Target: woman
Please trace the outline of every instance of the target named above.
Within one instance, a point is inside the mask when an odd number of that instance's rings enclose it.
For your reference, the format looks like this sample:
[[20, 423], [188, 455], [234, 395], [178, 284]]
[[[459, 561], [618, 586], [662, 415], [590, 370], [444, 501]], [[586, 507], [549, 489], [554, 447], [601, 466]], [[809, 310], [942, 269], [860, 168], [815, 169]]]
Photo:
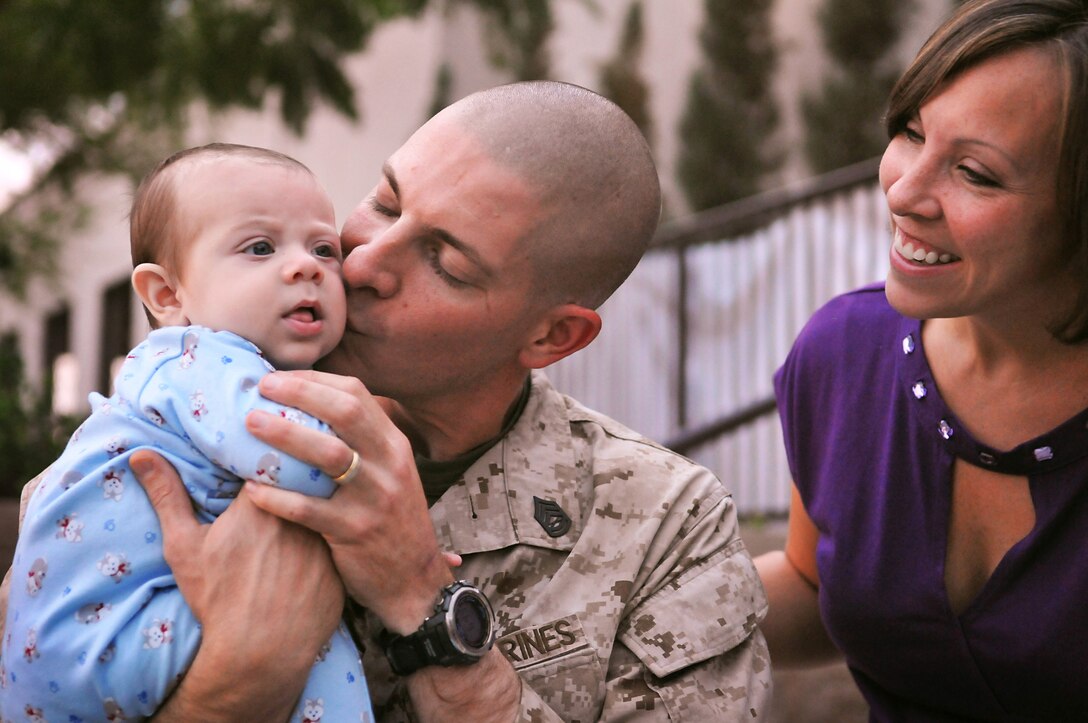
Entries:
[[764, 627], [776, 665], [824, 661], [842, 651], [877, 720], [1084, 720], [1088, 706], [1088, 452], [1088, 4], [1083, 0], [983, 0], [967, 3], [932, 36], [892, 92], [887, 122], [890, 141], [879, 171], [894, 230], [887, 282], [836, 298], [811, 319], [775, 379], [794, 488], [786, 549], [757, 559], [772, 607]]

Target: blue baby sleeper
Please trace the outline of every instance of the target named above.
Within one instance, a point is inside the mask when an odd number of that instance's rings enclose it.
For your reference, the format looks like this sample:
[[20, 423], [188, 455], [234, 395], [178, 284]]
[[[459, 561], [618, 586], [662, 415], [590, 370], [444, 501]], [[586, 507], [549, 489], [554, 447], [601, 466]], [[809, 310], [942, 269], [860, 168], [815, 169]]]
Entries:
[[[192, 498], [199, 517], [209, 522], [223, 512], [248, 478], [313, 495], [330, 497], [336, 485], [327, 475], [258, 441], [243, 428], [247, 411], [261, 409], [330, 433], [327, 426], [310, 416], [265, 400], [256, 389], [259, 379], [273, 369], [254, 345], [234, 334], [197, 327], [170, 327], [156, 330], [130, 353], [118, 375], [114, 397], [91, 394], [92, 412], [30, 499], [13, 564], [13, 582], [0, 663], [0, 718], [71, 723], [81, 721], [122, 720], [152, 715], [188, 669], [201, 642], [200, 626], [184, 600], [163, 557], [160, 525], [146, 495], [129, 470], [128, 458], [136, 449], [153, 449], [174, 464]], [[359, 653], [342, 623], [317, 659], [293, 719], [308, 722], [373, 720]]]

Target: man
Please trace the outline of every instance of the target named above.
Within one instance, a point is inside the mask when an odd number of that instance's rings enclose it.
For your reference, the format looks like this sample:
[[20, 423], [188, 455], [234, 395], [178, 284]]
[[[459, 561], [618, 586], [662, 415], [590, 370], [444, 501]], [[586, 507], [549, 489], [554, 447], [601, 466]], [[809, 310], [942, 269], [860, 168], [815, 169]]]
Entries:
[[[737, 528], [731, 497], [710, 473], [554, 391], [539, 370], [588, 345], [601, 329], [597, 308], [636, 266], [656, 227], [661, 198], [650, 152], [634, 124], [618, 107], [589, 91], [562, 83], [538, 82], [504, 86], [470, 96], [435, 116], [388, 159], [377, 187], [347, 219], [342, 232], [350, 312], [345, 338], [323, 367], [329, 372], [274, 374], [262, 381], [262, 394], [325, 419], [340, 436], [322, 438], [284, 420], [254, 412], [246, 422], [255, 436], [336, 476], [342, 484], [330, 500], [306, 498], [274, 487], [250, 484], [213, 526], [197, 526], [172, 471], [151, 453], [135, 455], [132, 463], [161, 517], [167, 554], [183, 593], [205, 628], [205, 640], [189, 674], [156, 720], [286, 719], [320, 645], [338, 621], [340, 597], [327, 553], [293, 521], [324, 537], [345, 592], [359, 615], [366, 672], [380, 720], [588, 720], [626, 716], [657, 720], [749, 720], [763, 716], [772, 685], [765, 643], [755, 624], [765, 615], [765, 597]], [[487, 599], [493, 607], [498, 642], [487, 651]], [[443, 552], [460, 554], [464, 563], [452, 572]], [[454, 610], [451, 619], [436, 613], [436, 600]]]

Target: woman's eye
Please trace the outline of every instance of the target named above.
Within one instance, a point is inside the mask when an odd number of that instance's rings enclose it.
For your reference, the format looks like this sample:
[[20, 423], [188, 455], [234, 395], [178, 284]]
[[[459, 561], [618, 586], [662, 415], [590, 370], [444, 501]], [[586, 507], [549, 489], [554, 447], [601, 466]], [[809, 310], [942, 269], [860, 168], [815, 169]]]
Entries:
[[923, 135], [915, 129], [907, 125], [902, 131], [905, 138], [912, 143], [923, 143], [925, 139]]
[[999, 185], [997, 181], [965, 165], [960, 165], [959, 168], [968, 182], [977, 186], [990, 187], [995, 187]]
[[269, 255], [273, 253], [274, 249], [271, 243], [267, 241], [259, 241], [252, 244], [245, 249], [245, 253], [260, 256]]

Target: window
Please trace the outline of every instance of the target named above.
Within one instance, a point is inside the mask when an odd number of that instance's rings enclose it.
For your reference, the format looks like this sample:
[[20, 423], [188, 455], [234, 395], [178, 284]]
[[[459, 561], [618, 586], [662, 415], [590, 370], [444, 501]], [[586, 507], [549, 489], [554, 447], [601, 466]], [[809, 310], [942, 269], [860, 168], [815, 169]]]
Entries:
[[113, 393], [112, 381], [132, 346], [129, 332], [131, 323], [132, 293], [128, 278], [109, 287], [104, 293], [102, 322], [100, 342], [99, 377], [98, 389], [108, 395]]
[[78, 413], [84, 405], [80, 392], [80, 372], [78, 360], [70, 350], [70, 328], [71, 316], [69, 308], [65, 306], [48, 316], [45, 323], [44, 377], [51, 393], [53, 412], [59, 415], [68, 415]]

